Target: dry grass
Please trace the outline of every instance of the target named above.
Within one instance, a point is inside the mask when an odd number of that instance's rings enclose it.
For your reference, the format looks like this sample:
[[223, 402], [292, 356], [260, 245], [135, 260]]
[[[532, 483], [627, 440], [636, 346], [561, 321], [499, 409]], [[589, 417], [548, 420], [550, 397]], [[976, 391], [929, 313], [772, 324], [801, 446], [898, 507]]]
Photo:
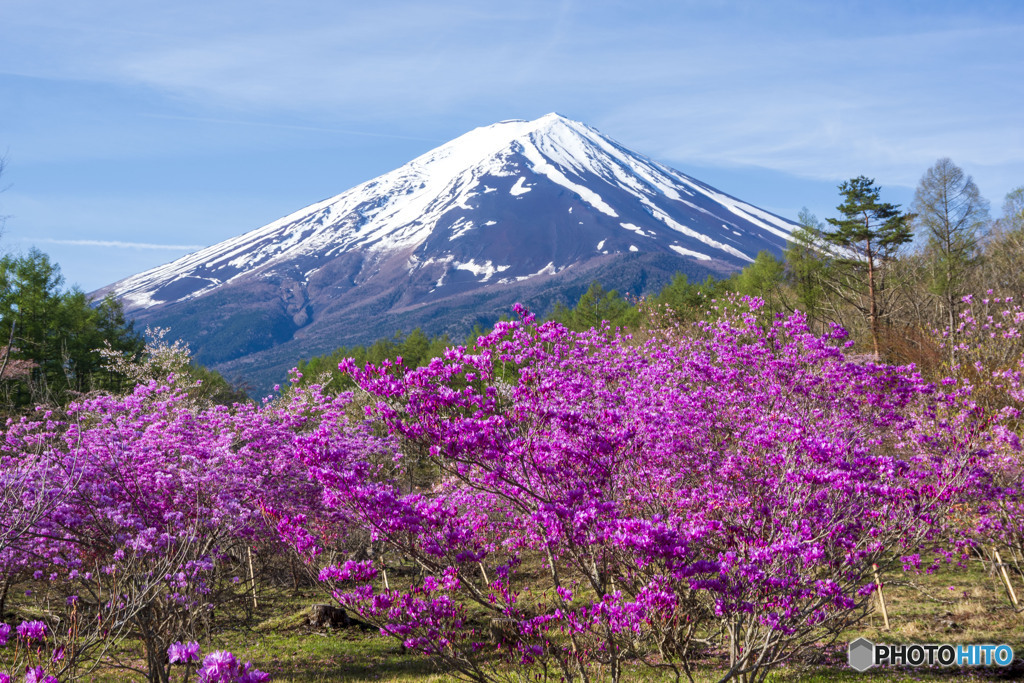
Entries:
[[[1009, 643], [1019, 653], [1024, 653], [1024, 616], [1013, 611], [1002, 583], [975, 559], [966, 567], [950, 566], [935, 574], [882, 576], [892, 629], [887, 631], [877, 611], [848, 633], [830, 650], [821, 652], [824, 663], [796, 666], [775, 672], [769, 679], [777, 683], [792, 681], [854, 681], [861, 683], [885, 680], [949, 680], [966, 676], [974, 680], [1005, 680], [1018, 677], [1018, 670], [967, 670], [881, 669], [859, 674], [845, 666], [845, 643], [862, 636], [875, 642], [974, 643]], [[430, 683], [453, 680], [427, 659], [405, 651], [396, 641], [357, 629], [322, 630], [309, 627], [306, 622], [307, 606], [323, 600], [322, 593], [279, 590], [262, 596], [259, 612], [250, 620], [225, 625], [204, 645], [204, 651], [227, 648], [283, 682], [390, 681], [397, 683]], [[718, 680], [722, 669], [713, 660], [700, 664], [695, 673], [699, 682]], [[643, 668], [630, 668], [625, 675], [629, 681], [668, 681]], [[122, 672], [107, 670], [91, 680], [117, 682], [139, 679]], [[1016, 577], [1019, 593], [1024, 593], [1024, 580]]]

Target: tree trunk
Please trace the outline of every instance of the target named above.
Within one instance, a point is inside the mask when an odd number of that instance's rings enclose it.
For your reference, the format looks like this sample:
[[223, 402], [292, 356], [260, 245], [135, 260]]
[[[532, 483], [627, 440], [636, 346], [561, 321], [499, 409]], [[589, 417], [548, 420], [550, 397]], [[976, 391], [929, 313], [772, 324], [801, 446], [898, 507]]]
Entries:
[[878, 316], [874, 277], [875, 266], [873, 253], [870, 238], [866, 242], [866, 248], [868, 275], [869, 321], [872, 339], [874, 357], [877, 362], [880, 358]]
[[0, 589], [0, 621], [2, 621], [6, 610], [6, 600], [12, 583], [12, 579], [11, 575], [7, 575], [4, 580], [2, 586]]

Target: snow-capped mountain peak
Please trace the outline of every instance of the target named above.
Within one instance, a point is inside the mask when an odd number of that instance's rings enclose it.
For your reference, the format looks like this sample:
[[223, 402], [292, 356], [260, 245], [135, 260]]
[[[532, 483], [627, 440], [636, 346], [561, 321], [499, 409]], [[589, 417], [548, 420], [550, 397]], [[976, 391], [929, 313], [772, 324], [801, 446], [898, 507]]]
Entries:
[[[603, 233], [590, 239], [594, 253], [599, 242], [616, 250], [646, 251], [655, 245], [698, 260], [720, 260], [739, 264], [751, 261], [756, 252], [735, 238], [753, 232], [779, 249], [793, 227], [791, 223], [717, 191], [689, 177], [628, 150], [584, 124], [551, 113], [532, 121], [509, 120], [477, 128], [416, 158], [400, 168], [289, 215], [266, 226], [117, 283], [110, 288], [132, 308], [145, 308], [194, 298], [223, 285], [283, 263], [311, 259], [307, 274], [321, 266], [320, 261], [354, 249], [378, 253], [417, 250], [446, 222], [451, 243], [488, 227], [480, 197], [500, 192], [504, 199], [522, 199], [540, 182], [572, 197], [578, 205], [575, 225], [588, 223], [580, 217], [584, 211], [617, 228], [620, 237], [637, 236], [636, 244], [610, 244]], [[455, 250], [449, 254], [418, 255], [420, 262], [438, 263], [446, 255], [455, 270], [473, 259], [461, 260]], [[510, 262], [505, 270], [518, 277], [531, 276], [533, 264], [518, 269]], [[686, 212], [709, 220], [687, 220]], [[553, 260], [556, 269], [569, 265]], [[566, 221], [573, 207], [565, 206]]]
[[[539, 301], [551, 301], [590, 278], [600, 277], [607, 285], [635, 291], [653, 288], [679, 270], [695, 277], [729, 274], [750, 263], [762, 248], [781, 253], [795, 225], [628, 149], [585, 124], [551, 113], [534, 120], [509, 120], [471, 130], [392, 171], [261, 227], [104, 288], [99, 294], [114, 293], [140, 321], [171, 327], [191, 341], [201, 360], [214, 339], [221, 345], [207, 362], [252, 359], [280, 344], [296, 349], [295, 357], [394, 331], [389, 326], [456, 332], [455, 314], [477, 321], [495, 318], [522, 292], [546, 292]], [[230, 351], [234, 336], [243, 332], [251, 338], [241, 350]]]

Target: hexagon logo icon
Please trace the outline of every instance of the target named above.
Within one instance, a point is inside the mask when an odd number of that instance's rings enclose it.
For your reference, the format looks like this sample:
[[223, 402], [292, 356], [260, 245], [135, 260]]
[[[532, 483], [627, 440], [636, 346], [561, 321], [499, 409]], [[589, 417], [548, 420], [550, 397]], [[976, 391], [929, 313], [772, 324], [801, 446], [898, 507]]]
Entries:
[[863, 672], [874, 666], [874, 644], [870, 641], [864, 638], [859, 638], [849, 643], [848, 648], [848, 662], [850, 667], [859, 672]]

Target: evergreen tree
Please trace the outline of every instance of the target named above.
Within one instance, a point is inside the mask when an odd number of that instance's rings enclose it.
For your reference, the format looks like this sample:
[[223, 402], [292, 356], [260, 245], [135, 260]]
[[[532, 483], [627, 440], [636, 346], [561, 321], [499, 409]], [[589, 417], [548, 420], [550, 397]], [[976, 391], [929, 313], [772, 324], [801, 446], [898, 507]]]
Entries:
[[761, 297], [771, 310], [780, 311], [783, 306], [782, 286], [785, 278], [785, 263], [774, 256], [770, 251], [762, 250], [757, 255], [754, 262], [742, 270], [733, 280], [733, 284], [737, 292], [744, 295]]
[[825, 298], [823, 283], [825, 270], [828, 266], [828, 251], [825, 247], [822, 235], [823, 227], [819, 219], [805, 207], [797, 214], [800, 227], [793, 231], [784, 256], [787, 272], [787, 278], [792, 287], [796, 300], [795, 308], [799, 309], [812, 321], [820, 321], [822, 317], [821, 311]]
[[868, 323], [875, 358], [880, 356], [880, 322], [887, 313], [884, 296], [886, 289], [885, 267], [896, 258], [900, 248], [912, 240], [909, 214], [901, 213], [898, 205], [880, 201], [880, 188], [874, 184], [874, 180], [862, 176], [841, 183], [838, 189], [846, 200], [837, 207], [843, 218], [827, 218], [830, 228], [823, 233], [825, 240], [836, 248], [834, 262], [855, 277], [852, 281], [862, 283], [865, 289], [848, 299], [856, 305]]
[[734, 280], [717, 280], [709, 275], [703, 283], [690, 283], [684, 273], [676, 273], [671, 283], [665, 286], [652, 300], [655, 306], [666, 311], [673, 320], [680, 322], [690, 322], [704, 317], [708, 310], [709, 303], [713, 299], [725, 296], [728, 292], [736, 290]]
[[[378, 365], [385, 360], [394, 361], [401, 357], [403, 367], [414, 368], [428, 364], [432, 358], [443, 356], [443, 350], [453, 344], [447, 334], [429, 338], [420, 327], [406, 335], [399, 331], [391, 338], [378, 339], [369, 346], [340, 347], [330, 353], [299, 361], [297, 367], [302, 376], [298, 386], [308, 386], [315, 383], [323, 384], [328, 392], [334, 392], [351, 389], [354, 385], [350, 378], [341, 376], [337, 366], [344, 359], [353, 358], [357, 366], [362, 367], [368, 363]], [[476, 338], [484, 333], [482, 329], [465, 344], [470, 346]]]
[[95, 305], [79, 289], [62, 290], [63, 278], [58, 267], [42, 252], [33, 248], [26, 256], [16, 257], [8, 255], [0, 259], [0, 338], [11, 341], [8, 356], [12, 359], [26, 361], [32, 365], [32, 371], [25, 381], [11, 382], [3, 378], [9, 407], [19, 407], [32, 402], [65, 402], [72, 392], [83, 392], [106, 387], [119, 380], [103, 370], [103, 361], [99, 352], [106, 340], [116, 350], [131, 355], [142, 352], [143, 340], [125, 320], [121, 305], [110, 297]]
[[626, 327], [634, 324], [640, 319], [637, 307], [620, 297], [616, 290], [606, 291], [596, 280], [580, 298], [576, 306], [572, 309], [557, 305], [549, 318], [558, 321], [572, 330], [581, 331], [600, 326], [603, 321], [608, 321], [612, 327]]

